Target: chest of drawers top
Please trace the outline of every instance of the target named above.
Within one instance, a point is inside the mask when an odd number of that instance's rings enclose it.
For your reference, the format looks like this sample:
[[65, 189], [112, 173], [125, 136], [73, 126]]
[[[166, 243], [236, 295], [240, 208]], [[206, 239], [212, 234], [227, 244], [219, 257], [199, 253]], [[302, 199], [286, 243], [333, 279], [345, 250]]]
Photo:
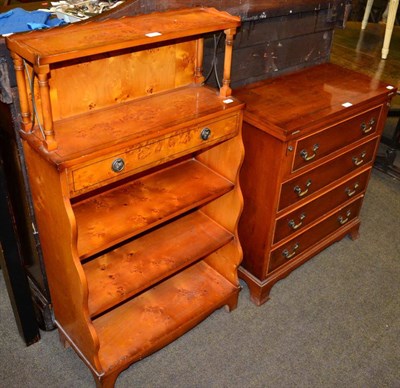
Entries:
[[396, 92], [394, 87], [369, 78], [359, 73], [329, 63], [325, 63], [294, 73], [249, 85], [235, 92], [236, 97], [246, 103], [245, 121], [270, 134], [284, 141], [300, 137], [315, 131], [319, 126], [337, 123], [341, 118], [345, 119], [352, 115], [368, 109], [369, 105], [373, 106], [386, 101]]

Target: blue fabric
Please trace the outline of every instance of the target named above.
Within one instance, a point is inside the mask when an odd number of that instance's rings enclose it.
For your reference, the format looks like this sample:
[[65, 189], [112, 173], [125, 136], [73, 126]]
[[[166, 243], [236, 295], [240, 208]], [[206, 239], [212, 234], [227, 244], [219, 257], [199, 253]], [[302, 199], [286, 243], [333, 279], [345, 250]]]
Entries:
[[66, 23], [64, 21], [56, 18], [50, 18], [51, 16], [50, 12], [38, 11], [34, 11], [30, 12], [26, 11], [21, 8], [16, 8], [6, 12], [0, 14], [0, 34], [4, 34], [20, 32], [27, 31], [35, 29], [47, 28], [51, 26], [55, 26]]

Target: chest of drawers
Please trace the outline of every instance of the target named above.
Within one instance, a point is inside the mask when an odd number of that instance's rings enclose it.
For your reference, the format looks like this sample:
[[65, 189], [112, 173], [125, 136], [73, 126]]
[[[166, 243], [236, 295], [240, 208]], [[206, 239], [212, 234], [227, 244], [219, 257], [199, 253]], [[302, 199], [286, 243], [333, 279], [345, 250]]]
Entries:
[[246, 155], [240, 178], [244, 197], [244, 209], [239, 225], [239, 235], [243, 246], [244, 258], [239, 273], [249, 286], [252, 300], [258, 305], [268, 300], [270, 291], [273, 285], [297, 267], [329, 245], [347, 235], [357, 238], [360, 222], [359, 214], [379, 140], [386, 118], [389, 102], [395, 91], [393, 87], [383, 84], [359, 74], [331, 64], [323, 64], [292, 74], [250, 85], [237, 91], [236, 95], [246, 104], [243, 132]]

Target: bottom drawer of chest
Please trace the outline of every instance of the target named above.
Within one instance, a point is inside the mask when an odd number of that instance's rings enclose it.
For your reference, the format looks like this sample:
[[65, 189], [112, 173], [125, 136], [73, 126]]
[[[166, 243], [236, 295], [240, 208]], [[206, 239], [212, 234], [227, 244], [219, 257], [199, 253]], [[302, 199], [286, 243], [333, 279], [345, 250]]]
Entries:
[[271, 251], [269, 265], [267, 271], [269, 273], [291, 261], [289, 260], [294, 260], [314, 245], [320, 242], [326, 237], [342, 228], [353, 220], [358, 217], [362, 205], [363, 197], [361, 197], [353, 202], [341, 208], [332, 214], [303, 233], [290, 240], [284, 244], [276, 248]]

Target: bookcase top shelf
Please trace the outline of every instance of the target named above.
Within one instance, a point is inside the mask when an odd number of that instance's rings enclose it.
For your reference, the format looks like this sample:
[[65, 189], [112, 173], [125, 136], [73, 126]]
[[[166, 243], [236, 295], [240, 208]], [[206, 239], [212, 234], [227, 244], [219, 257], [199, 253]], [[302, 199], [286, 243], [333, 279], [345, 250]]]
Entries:
[[7, 45], [9, 49], [28, 61], [38, 66], [50, 64], [118, 50], [137, 47], [187, 37], [233, 28], [237, 28], [240, 24], [240, 18], [212, 8], [195, 7], [166, 12], [158, 12], [149, 14], [117, 19], [110, 19], [100, 22], [92, 21], [44, 30], [12, 35], [7, 38]]

